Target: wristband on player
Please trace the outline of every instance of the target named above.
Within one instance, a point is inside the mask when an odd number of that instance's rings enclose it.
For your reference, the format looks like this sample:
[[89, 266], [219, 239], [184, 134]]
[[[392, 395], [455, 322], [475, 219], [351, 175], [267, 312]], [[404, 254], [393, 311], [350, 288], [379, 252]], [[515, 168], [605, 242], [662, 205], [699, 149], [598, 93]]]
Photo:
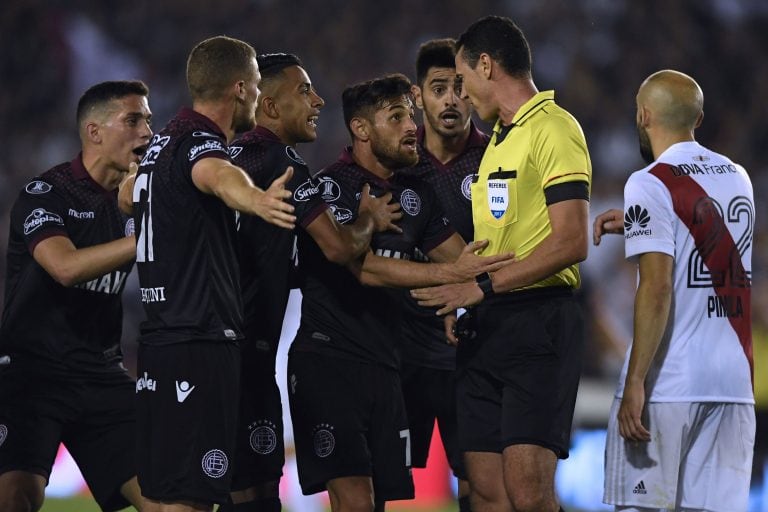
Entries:
[[491, 277], [489, 273], [485, 272], [486, 273], [478, 274], [475, 278], [476, 282], [480, 289], [483, 293], [484, 298], [494, 295], [493, 285]]

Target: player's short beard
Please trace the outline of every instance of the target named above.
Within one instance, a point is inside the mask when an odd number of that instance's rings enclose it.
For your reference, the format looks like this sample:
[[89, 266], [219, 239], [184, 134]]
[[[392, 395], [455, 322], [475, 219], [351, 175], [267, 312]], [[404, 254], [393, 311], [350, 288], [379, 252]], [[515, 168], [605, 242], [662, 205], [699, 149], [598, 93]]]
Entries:
[[649, 165], [655, 161], [651, 144], [649, 137], [646, 130], [638, 124], [637, 128], [639, 143], [639, 148], [641, 156], [645, 162]]
[[387, 168], [393, 170], [405, 167], [410, 167], [414, 165], [418, 162], [418, 154], [401, 151], [399, 141], [394, 146], [390, 146], [380, 142], [375, 138], [371, 138], [371, 151], [380, 163]]

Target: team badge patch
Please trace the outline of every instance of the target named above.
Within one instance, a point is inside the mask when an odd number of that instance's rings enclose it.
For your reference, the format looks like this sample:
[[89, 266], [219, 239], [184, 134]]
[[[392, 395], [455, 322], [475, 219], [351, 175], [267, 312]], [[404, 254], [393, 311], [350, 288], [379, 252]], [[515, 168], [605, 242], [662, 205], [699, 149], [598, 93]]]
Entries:
[[313, 434], [314, 448], [316, 455], [321, 458], [325, 458], [333, 453], [335, 446], [335, 437], [333, 433], [333, 427], [328, 424], [321, 424], [316, 426]]
[[205, 453], [202, 459], [201, 463], [203, 471], [206, 475], [212, 478], [220, 478], [228, 471], [228, 459], [225, 453], [218, 449], [212, 449]]
[[48, 192], [52, 189], [51, 185], [43, 181], [36, 180], [31, 182], [26, 185], [25, 190], [27, 193], [37, 195], [44, 194]]
[[131, 236], [135, 234], [135, 223], [133, 218], [129, 218], [126, 222], [125, 226], [124, 231], [126, 237]]
[[262, 420], [248, 427], [251, 429], [249, 439], [249, 443], [252, 450], [256, 453], [262, 455], [268, 455], [275, 451], [277, 443], [276, 425], [267, 420]]
[[499, 219], [505, 214], [509, 206], [509, 196], [508, 183], [504, 180], [498, 180], [494, 179], [488, 181], [487, 185], [488, 189], [488, 194], [487, 192], [489, 210], [494, 218]]
[[8, 429], [6, 425], [2, 424], [0, 424], [0, 446], [2, 446], [7, 438], [8, 434]]
[[411, 189], [405, 189], [401, 194], [400, 199], [400, 203], [403, 210], [408, 214], [412, 216], [416, 216], [420, 213], [421, 205], [421, 200], [419, 196], [416, 192]]
[[471, 201], [471, 186], [473, 178], [473, 175], [467, 175], [463, 180], [461, 184], [461, 193], [466, 199]]

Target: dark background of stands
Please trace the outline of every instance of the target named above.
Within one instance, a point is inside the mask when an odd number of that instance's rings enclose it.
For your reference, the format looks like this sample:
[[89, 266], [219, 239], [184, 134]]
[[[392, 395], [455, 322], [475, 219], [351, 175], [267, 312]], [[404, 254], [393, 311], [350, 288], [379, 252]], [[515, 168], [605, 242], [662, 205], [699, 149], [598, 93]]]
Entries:
[[[332, 161], [349, 139], [341, 117], [340, 95], [345, 85], [389, 72], [402, 72], [414, 78], [413, 62], [420, 43], [434, 37], [458, 36], [471, 22], [488, 13], [512, 16], [525, 31], [533, 49], [534, 79], [540, 90], [555, 89], [557, 101], [574, 114], [584, 128], [594, 165], [592, 217], [607, 207], [621, 207], [623, 183], [630, 172], [643, 166], [637, 148], [635, 125], [635, 93], [642, 80], [657, 69], [672, 68], [688, 73], [699, 82], [705, 94], [705, 120], [697, 135], [698, 141], [747, 167], [755, 188], [757, 224], [753, 254], [753, 307], [759, 411], [764, 418], [768, 405], [766, 260], [768, 256], [765, 222], [768, 205], [768, 127], [765, 96], [768, 92], [768, 2], [761, 0], [521, 0], [365, 1], [189, 0], [120, 2], [97, 0], [5, 0], [0, 15], [0, 142], [0, 245], [6, 246], [9, 208], [21, 187], [32, 177], [76, 155], [79, 146], [74, 113], [77, 99], [87, 87], [102, 80], [136, 78], [148, 83], [155, 130], [159, 130], [181, 106], [189, 103], [184, 78], [185, 58], [196, 41], [221, 33], [250, 41], [260, 53], [281, 51], [298, 53], [326, 104], [320, 119], [318, 142], [298, 147], [314, 171]], [[622, 241], [619, 237], [591, 250], [585, 266], [582, 296], [590, 321], [590, 349], [585, 361], [585, 375], [613, 387], [631, 330], [631, 306], [635, 283], [634, 268], [622, 261]], [[129, 362], [141, 315], [134, 272], [126, 297], [125, 344]], [[0, 282], [4, 281], [5, 251], [0, 256]]]

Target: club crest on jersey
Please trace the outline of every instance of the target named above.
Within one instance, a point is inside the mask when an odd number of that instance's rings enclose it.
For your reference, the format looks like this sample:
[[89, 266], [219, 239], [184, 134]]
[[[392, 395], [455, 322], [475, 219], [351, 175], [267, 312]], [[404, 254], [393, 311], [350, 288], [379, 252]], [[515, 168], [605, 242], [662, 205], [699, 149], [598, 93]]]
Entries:
[[629, 239], [638, 236], [647, 236], [652, 234], [652, 229], [646, 229], [651, 219], [647, 209], [639, 205], [635, 205], [630, 207], [629, 207], [625, 213], [624, 219], [625, 239]]
[[230, 158], [234, 159], [242, 152], [243, 148], [242, 146], [229, 146], [228, 150], [230, 157]]
[[205, 141], [201, 144], [196, 145], [191, 148], [188, 153], [188, 157], [189, 161], [194, 161], [197, 157], [201, 155], [209, 152], [218, 151], [227, 152], [227, 148], [220, 140], [214, 139], [210, 139]]
[[467, 175], [463, 180], [461, 184], [461, 193], [466, 199], [471, 201], [471, 186], [473, 179], [473, 175]]
[[126, 237], [131, 236], [135, 234], [135, 225], [134, 220], [132, 217], [127, 220], [125, 224], [124, 231]]
[[333, 433], [334, 427], [328, 424], [320, 424], [315, 427], [313, 434], [314, 450], [317, 456], [321, 458], [325, 458], [333, 453], [335, 446], [335, 437]]
[[159, 134], [155, 134], [152, 139], [142, 160], [140, 166], [152, 165], [156, 163], [158, 157], [162, 149], [167, 145], [170, 140], [170, 136], [160, 136]]
[[307, 166], [306, 162], [303, 159], [298, 153], [292, 146], [286, 146], [285, 151], [286, 155], [292, 160], [303, 166]]
[[203, 471], [206, 475], [212, 478], [220, 478], [227, 472], [228, 466], [228, 458], [222, 450], [216, 449], [212, 449], [205, 453], [202, 459], [201, 463]]
[[31, 182], [26, 185], [25, 190], [27, 193], [37, 195], [44, 194], [48, 192], [52, 189], [51, 185], [43, 181], [36, 180]]
[[275, 451], [277, 443], [276, 425], [267, 419], [263, 419], [253, 423], [247, 427], [250, 429], [249, 442], [251, 449], [256, 453], [262, 455], [267, 455]]
[[490, 212], [495, 219], [500, 219], [506, 212], [509, 206], [509, 190], [507, 181], [500, 179], [493, 179], [487, 181], [487, 199]]
[[411, 189], [404, 189], [400, 196], [400, 203], [403, 210], [408, 214], [412, 216], [416, 216], [420, 213], [421, 207], [421, 200], [419, 196], [416, 192]]
[[46, 223], [52, 223], [61, 226], [65, 225], [64, 224], [62, 217], [55, 213], [49, 212], [42, 208], [37, 208], [28, 215], [24, 222], [24, 234], [27, 235], [33, 232]]

